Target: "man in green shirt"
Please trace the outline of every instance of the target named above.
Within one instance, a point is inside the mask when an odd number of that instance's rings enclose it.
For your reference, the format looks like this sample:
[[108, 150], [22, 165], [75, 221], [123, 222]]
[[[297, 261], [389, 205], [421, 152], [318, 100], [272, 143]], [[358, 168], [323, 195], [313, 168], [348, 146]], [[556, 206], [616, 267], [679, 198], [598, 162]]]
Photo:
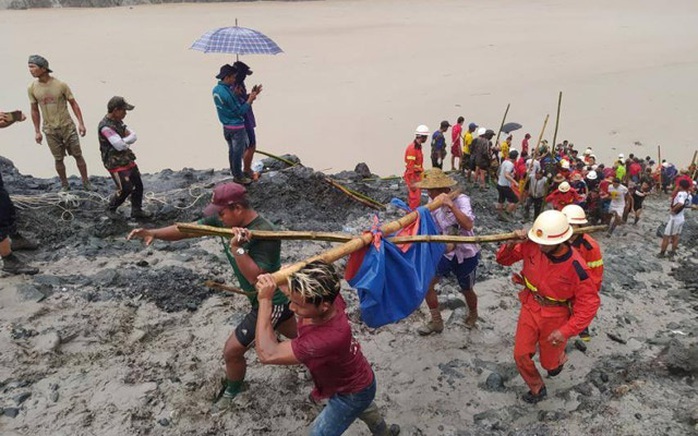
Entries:
[[[254, 286], [259, 275], [274, 272], [280, 269], [280, 241], [262, 240], [251, 240], [250, 230], [273, 230], [272, 224], [260, 215], [251, 207], [247, 198], [245, 186], [231, 182], [217, 185], [214, 189], [211, 202], [204, 210], [204, 218], [196, 222], [199, 224], [232, 229], [233, 235], [229, 243], [222, 240], [223, 249], [243, 290], [247, 291], [251, 306], [250, 311], [227, 340], [224, 349], [227, 379], [225, 389], [217, 405], [219, 410], [228, 406], [230, 402], [242, 389], [242, 384], [246, 371], [245, 353], [255, 340], [255, 331], [259, 304]], [[278, 288], [273, 295], [272, 323], [275, 329], [291, 340], [297, 336], [296, 320], [289, 308], [289, 300]], [[149, 245], [156, 239], [172, 241], [193, 237], [193, 235], [180, 232], [175, 225], [157, 229], [134, 229], [126, 239], [139, 238]]]

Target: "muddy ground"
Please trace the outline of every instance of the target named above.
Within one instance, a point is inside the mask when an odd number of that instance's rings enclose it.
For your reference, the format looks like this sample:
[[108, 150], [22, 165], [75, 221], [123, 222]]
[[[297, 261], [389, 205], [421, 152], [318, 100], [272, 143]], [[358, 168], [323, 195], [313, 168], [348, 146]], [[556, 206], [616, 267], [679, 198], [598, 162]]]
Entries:
[[[244, 297], [207, 290], [202, 283], [209, 278], [236, 284], [216, 237], [169, 243], [157, 241], [150, 248], [124, 238], [130, 229], [143, 225], [154, 226], [198, 219], [213, 184], [228, 177], [223, 171], [186, 169], [145, 175], [146, 207], [155, 217], [144, 224], [129, 220], [126, 205], [119, 220], [104, 216], [105, 202], [113, 183], [105, 177], [92, 177], [97, 193], [79, 192], [77, 178], [70, 196], [58, 195], [58, 181], [24, 176], [3, 158], [0, 172], [20, 208], [20, 230], [41, 243], [39, 251], [20, 254], [42, 270], [38, 276], [3, 277], [0, 283], [0, 434], [14, 435], [302, 435], [318, 411], [306, 400], [312, 384], [303, 367], [261, 367], [253, 351], [248, 352], [248, 387], [230, 412], [213, 416], [209, 410], [223, 373], [221, 351], [225, 340], [248, 307]], [[495, 244], [484, 245], [477, 287], [482, 318], [476, 331], [463, 328], [466, 309], [451, 279], [439, 287], [447, 328], [441, 335], [422, 338], [415, 331], [428, 317], [424, 307], [399, 323], [373, 330], [361, 323], [355, 293], [347, 287], [344, 293], [355, 332], [378, 377], [378, 402], [390, 422], [400, 423], [404, 435], [679, 435], [695, 433], [698, 420], [698, 343], [698, 283], [695, 272], [698, 261], [698, 226], [690, 211], [678, 257], [658, 260], [657, 229], [666, 218], [666, 197], [648, 199], [645, 215], [638, 225], [623, 225], [611, 236], [596, 234], [606, 257], [601, 309], [591, 328], [593, 337], [584, 352], [569, 343], [569, 363], [559, 377], [547, 381], [549, 399], [533, 406], [517, 398], [527, 390], [515, 369], [511, 353], [519, 302], [509, 277], [514, 270], [494, 263]], [[347, 197], [324, 181], [326, 176], [301, 166], [290, 168], [267, 159], [267, 170], [249, 190], [254, 207], [282, 229], [358, 232], [369, 228], [375, 212]], [[494, 189], [482, 192], [460, 178], [461, 187], [472, 196], [478, 235], [518, 229], [524, 224], [499, 222], [493, 213]], [[332, 178], [381, 202], [405, 195], [401, 179], [362, 181], [369, 173], [342, 172]], [[332, 247], [330, 242], [283, 242], [283, 263], [293, 262]], [[401, 214], [392, 207], [378, 215], [386, 222]], [[361, 422], [349, 429], [349, 435], [369, 434]]]

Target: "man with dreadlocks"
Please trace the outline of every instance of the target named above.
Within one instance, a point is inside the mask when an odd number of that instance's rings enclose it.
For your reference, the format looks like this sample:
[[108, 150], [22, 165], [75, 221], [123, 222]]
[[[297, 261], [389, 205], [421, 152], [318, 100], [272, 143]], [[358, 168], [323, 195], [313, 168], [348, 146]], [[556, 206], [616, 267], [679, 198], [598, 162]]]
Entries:
[[353, 337], [345, 310], [346, 304], [339, 294], [341, 287], [340, 277], [333, 266], [322, 261], [313, 261], [288, 278], [286, 292], [291, 302], [290, 307], [298, 319], [298, 338], [279, 342], [270, 319], [273, 306], [272, 299], [277, 286], [272, 275], [266, 274], [259, 276], [257, 283], [259, 310], [256, 327], [256, 353], [263, 364], [290, 365], [304, 364], [311, 374], [316, 388], [310, 393], [313, 401], [328, 399], [327, 404], [311, 425], [309, 435], [314, 436], [342, 435], [357, 417], [365, 422], [373, 435], [390, 436], [399, 434], [400, 428], [395, 424], [387, 426], [374, 401], [376, 390], [375, 376], [357, 341]]

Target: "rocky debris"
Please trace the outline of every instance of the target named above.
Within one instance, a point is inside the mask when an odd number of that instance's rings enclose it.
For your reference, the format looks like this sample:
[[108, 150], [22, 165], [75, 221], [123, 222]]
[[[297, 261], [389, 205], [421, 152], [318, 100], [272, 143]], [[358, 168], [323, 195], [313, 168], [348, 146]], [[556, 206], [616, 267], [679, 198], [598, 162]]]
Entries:
[[677, 376], [694, 376], [698, 375], [698, 344], [693, 343], [687, 346], [675, 339], [670, 341], [668, 345], [664, 348], [658, 357], [659, 361], [663, 362], [670, 374]]

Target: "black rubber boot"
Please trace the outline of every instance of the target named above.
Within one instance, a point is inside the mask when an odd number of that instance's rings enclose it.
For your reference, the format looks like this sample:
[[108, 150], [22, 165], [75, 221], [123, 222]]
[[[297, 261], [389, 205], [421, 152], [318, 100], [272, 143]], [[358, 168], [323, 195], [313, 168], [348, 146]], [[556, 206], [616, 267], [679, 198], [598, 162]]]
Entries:
[[535, 404], [539, 402], [544, 399], [547, 395], [547, 390], [545, 386], [543, 386], [541, 390], [540, 390], [538, 394], [534, 394], [530, 391], [523, 395], [522, 398], [525, 402], [532, 404]]
[[33, 275], [38, 273], [39, 269], [28, 265], [23, 262], [17, 257], [13, 254], [3, 257], [3, 266], [2, 271], [11, 274], [24, 274]]
[[11, 247], [12, 251], [29, 250], [34, 250], [38, 249], [38, 244], [26, 238], [18, 233], [10, 235], [11, 243]]

